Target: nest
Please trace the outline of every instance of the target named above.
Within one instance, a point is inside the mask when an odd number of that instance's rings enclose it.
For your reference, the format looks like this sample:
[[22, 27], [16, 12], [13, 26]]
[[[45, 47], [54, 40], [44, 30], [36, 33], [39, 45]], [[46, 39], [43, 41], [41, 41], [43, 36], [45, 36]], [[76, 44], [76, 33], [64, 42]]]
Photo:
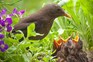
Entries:
[[53, 52], [55, 52], [51, 55], [55, 57], [53, 58], [57, 58], [57, 61], [55, 62], [89, 62], [87, 56], [86, 52], [83, 51], [82, 46], [83, 48], [83, 43], [81, 39], [80, 40], [79, 36], [76, 36], [75, 39], [72, 39], [71, 35], [70, 37], [65, 40], [60, 37], [60, 39], [58, 41], [54, 40], [53, 48]]

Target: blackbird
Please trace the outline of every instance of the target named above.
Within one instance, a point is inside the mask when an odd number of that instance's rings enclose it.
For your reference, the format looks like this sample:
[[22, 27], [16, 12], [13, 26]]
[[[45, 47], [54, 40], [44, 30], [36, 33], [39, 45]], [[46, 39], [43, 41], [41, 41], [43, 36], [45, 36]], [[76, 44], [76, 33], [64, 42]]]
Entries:
[[35, 30], [37, 33], [44, 34], [43, 36], [38, 35], [34, 37], [34, 36], [29, 37], [29, 39], [34, 40], [39, 40], [44, 38], [45, 37], [46, 37], [50, 30], [52, 26], [54, 19], [60, 16], [62, 16], [71, 17], [71, 16], [64, 12], [64, 11], [59, 5], [52, 3], [53, 4], [48, 4], [46, 5], [38, 11], [35, 13], [21, 19], [14, 27], [14, 28], [13, 32], [17, 30], [21, 30], [24, 34], [25, 38], [27, 35], [27, 28], [31, 23], [35, 23]]

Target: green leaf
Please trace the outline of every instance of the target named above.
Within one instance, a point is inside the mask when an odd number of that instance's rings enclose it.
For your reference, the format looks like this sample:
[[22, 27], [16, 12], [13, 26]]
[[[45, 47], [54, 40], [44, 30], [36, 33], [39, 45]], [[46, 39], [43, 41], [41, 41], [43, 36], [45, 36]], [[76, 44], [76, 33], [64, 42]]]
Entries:
[[13, 45], [13, 43], [17, 44], [19, 41], [16, 40], [11, 38], [4, 38], [5, 43], [9, 45], [9, 46]]
[[12, 53], [16, 51], [17, 49], [17, 47], [13, 45], [10, 47], [9, 47], [7, 51], [10, 53]]
[[34, 36], [36, 36], [36, 32], [34, 31], [35, 29], [35, 25], [36, 24], [32, 23], [28, 26], [27, 31], [27, 37]]
[[19, 22], [19, 18], [13, 18], [12, 17], [13, 21], [12, 25], [14, 25], [18, 23]]
[[23, 36], [23, 34], [15, 34], [15, 35], [18, 40], [22, 38]]

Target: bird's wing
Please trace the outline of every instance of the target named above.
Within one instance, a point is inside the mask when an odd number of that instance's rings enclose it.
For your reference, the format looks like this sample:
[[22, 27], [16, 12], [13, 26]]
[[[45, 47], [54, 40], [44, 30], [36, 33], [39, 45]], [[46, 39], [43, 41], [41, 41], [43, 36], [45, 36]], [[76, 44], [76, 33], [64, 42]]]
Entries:
[[30, 17], [26, 17], [26, 18], [21, 19], [19, 23], [14, 26], [14, 31], [17, 30], [23, 30], [27, 28], [31, 23], [36, 23], [36, 22], [35, 18], [31, 18], [30, 20]]
[[17, 30], [23, 30], [27, 28], [27, 25], [28, 27], [30, 23], [19, 23], [14, 26], [14, 31]]

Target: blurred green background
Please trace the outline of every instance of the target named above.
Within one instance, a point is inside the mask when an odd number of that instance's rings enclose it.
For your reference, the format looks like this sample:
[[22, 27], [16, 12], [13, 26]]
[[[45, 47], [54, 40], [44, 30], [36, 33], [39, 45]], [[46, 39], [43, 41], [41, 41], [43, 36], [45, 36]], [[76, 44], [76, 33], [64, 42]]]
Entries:
[[0, 0], [0, 9], [5, 8], [6, 8], [10, 11], [11, 11], [15, 8], [18, 8], [19, 10], [22, 9], [27, 10], [25, 11], [29, 14], [30, 13], [32, 13], [36, 11], [41, 8], [44, 4], [51, 3], [54, 1], [52, 0], [38, 0], [40, 1], [36, 0]]
[[[14, 8], [17, 8], [19, 10], [26, 10], [25, 15], [24, 13], [24, 17], [37, 11], [41, 8], [46, 4], [51, 3], [61, 4], [63, 9], [72, 16], [72, 19], [70, 19], [63, 17], [59, 17], [56, 19], [55, 20], [50, 32], [47, 37], [41, 40], [35, 40], [37, 41], [30, 40], [26, 40], [26, 42], [20, 43], [14, 39], [11, 40], [16, 42], [10, 42], [12, 43], [16, 43], [16, 45], [11, 45], [7, 52], [3, 53], [0, 53], [0, 61], [3, 62], [55, 62], [55, 59], [52, 59], [51, 53], [52, 54], [53, 41], [54, 39], [58, 39], [59, 36], [63, 36], [61, 37], [66, 38], [69, 36], [73, 34], [75, 37], [78, 34], [83, 41], [84, 46], [84, 50], [89, 51], [93, 51], [93, 1], [91, 0], [0, 0], [0, 12], [1, 10], [1, 9], [6, 8], [8, 11], [8, 13], [11, 13]], [[28, 45], [30, 48], [31, 53], [30, 54], [27, 50], [26, 52], [25, 49]], [[13, 19], [13, 23], [16, 24], [19, 20], [14, 18]], [[20, 47], [17, 45], [21, 45]], [[41, 58], [40, 60], [37, 58]], [[32, 42], [32, 44], [29, 43]], [[8, 41], [7, 43], [9, 44]], [[68, 2], [65, 2], [66, 1]]]

